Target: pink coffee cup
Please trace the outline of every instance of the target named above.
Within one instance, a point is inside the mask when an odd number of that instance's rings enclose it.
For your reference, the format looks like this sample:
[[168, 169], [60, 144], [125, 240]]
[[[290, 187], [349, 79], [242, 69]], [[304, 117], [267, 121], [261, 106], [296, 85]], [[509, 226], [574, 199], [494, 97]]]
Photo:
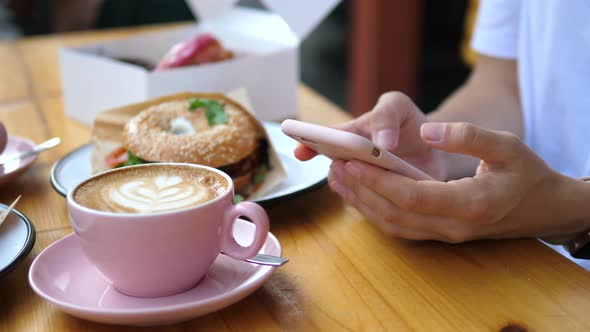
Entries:
[[[74, 198], [74, 194], [79, 187], [97, 177], [123, 170], [115, 169], [96, 175], [73, 188], [67, 195], [67, 202], [71, 223], [86, 256], [117, 291], [128, 295], [140, 297], [157, 297], [175, 294], [194, 287], [206, 274], [209, 268], [221, 251], [238, 260], [243, 260], [257, 254], [264, 244], [269, 230], [268, 216], [262, 207], [252, 202], [233, 203], [233, 183], [228, 175], [216, 169], [204, 166], [189, 164], [160, 163], [131, 166], [139, 171], [143, 168], [156, 167], [190, 167], [198, 171], [204, 169], [218, 174], [225, 178], [228, 184], [227, 189], [217, 197], [202, 204], [178, 210], [149, 213], [124, 213], [95, 210], [81, 205]], [[254, 238], [251, 244], [245, 247], [237, 243], [233, 235], [233, 224], [240, 215], [249, 218], [256, 226]]]

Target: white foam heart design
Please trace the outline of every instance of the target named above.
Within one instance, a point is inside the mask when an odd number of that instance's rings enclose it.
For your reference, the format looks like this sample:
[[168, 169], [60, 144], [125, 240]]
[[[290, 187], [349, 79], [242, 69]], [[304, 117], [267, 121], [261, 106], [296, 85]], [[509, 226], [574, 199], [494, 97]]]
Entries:
[[138, 212], [153, 212], [186, 208], [203, 202], [208, 199], [208, 191], [206, 187], [192, 183], [185, 182], [181, 177], [177, 176], [160, 175], [153, 178], [137, 179], [127, 182], [116, 188], [111, 188], [109, 192], [110, 201], [126, 210], [130, 210]]

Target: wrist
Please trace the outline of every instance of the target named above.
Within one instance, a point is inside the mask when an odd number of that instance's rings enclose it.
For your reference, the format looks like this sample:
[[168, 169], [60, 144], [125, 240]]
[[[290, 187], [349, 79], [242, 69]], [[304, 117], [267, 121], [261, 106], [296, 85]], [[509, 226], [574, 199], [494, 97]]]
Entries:
[[576, 231], [580, 231], [590, 229], [590, 203], [590, 185], [589, 178], [576, 179], [564, 176], [570, 189], [564, 195], [560, 196], [560, 203], [568, 209], [564, 211], [564, 215], [571, 216], [570, 219], [577, 224]]
[[590, 200], [590, 178], [576, 179], [564, 176], [560, 174], [559, 176], [562, 183], [558, 188], [554, 196], [556, 200], [553, 205], [558, 208], [555, 214], [555, 221], [561, 219], [563, 225], [557, 234], [542, 239], [553, 244], [567, 244], [573, 241], [582, 234], [582, 235], [590, 229]]

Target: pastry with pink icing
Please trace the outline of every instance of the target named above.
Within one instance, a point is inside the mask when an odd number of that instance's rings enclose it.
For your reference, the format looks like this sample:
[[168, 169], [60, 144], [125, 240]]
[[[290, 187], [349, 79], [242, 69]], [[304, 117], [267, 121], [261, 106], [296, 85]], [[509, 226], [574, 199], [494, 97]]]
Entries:
[[204, 33], [196, 36], [192, 37], [173, 46], [156, 67], [156, 71], [186, 66], [197, 65], [222, 61], [230, 59], [234, 57], [234, 53], [224, 48], [220, 42], [212, 35], [208, 33]]

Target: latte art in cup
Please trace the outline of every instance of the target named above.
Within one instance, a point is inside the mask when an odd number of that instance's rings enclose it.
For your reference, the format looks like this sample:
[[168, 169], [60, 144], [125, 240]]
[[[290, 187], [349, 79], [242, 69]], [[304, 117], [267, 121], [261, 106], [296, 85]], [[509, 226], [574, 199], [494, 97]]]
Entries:
[[197, 170], [193, 168], [179, 166], [163, 168], [158, 166], [147, 168], [122, 169], [99, 176], [81, 185], [74, 194], [74, 199], [82, 205], [92, 209], [111, 212], [126, 213], [151, 213], [184, 209], [203, 204], [219, 196], [228, 190], [228, 183], [224, 178], [215, 173], [205, 169]]
[[160, 175], [155, 178], [145, 179], [139, 179], [124, 183], [117, 187], [108, 188], [108, 190], [103, 190], [102, 195], [106, 195], [103, 200], [110, 203], [111, 210], [115, 211], [119, 210], [123, 212], [133, 211], [138, 212], [155, 212], [169, 210], [186, 208], [196, 204], [200, 204], [209, 200], [209, 188], [202, 186], [195, 186], [192, 184], [184, 182], [181, 177], [175, 176]]

